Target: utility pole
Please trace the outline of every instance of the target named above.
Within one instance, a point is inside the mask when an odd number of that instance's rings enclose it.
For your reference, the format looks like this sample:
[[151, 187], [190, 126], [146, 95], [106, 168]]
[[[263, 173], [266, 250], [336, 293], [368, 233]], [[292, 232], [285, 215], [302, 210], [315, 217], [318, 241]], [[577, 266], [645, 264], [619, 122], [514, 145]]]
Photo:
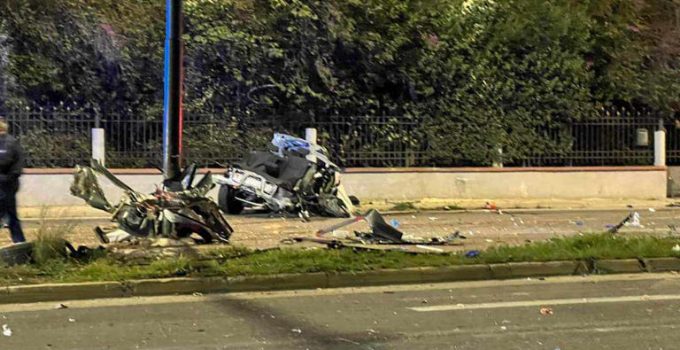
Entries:
[[182, 108], [183, 88], [183, 45], [182, 41], [183, 25], [183, 17], [182, 0], [166, 0], [166, 34], [164, 64], [164, 104], [163, 127], [163, 172], [166, 183], [178, 181], [181, 175], [183, 114]]

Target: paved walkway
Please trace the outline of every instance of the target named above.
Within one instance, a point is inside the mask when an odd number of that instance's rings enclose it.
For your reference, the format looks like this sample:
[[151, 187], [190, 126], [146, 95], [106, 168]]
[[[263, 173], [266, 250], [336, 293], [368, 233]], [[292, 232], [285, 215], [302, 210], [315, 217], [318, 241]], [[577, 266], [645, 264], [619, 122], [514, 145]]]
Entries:
[[[446, 248], [453, 250], [465, 250], [482, 248], [497, 244], [522, 244], [528, 241], [541, 240], [554, 237], [606, 231], [608, 225], [617, 224], [633, 210], [640, 212], [642, 227], [624, 228], [621, 234], [652, 234], [657, 235], [680, 234], [680, 209], [662, 209], [651, 211], [647, 207], [636, 209], [599, 210], [507, 210], [502, 212], [477, 210], [469, 212], [455, 211], [431, 211], [385, 215], [388, 222], [393, 219], [397, 221], [400, 229], [406, 234], [423, 237], [436, 236], [444, 236], [457, 231], [468, 237], [463, 246], [457, 246]], [[261, 214], [251, 214], [238, 216], [227, 216], [228, 220], [235, 229], [232, 239], [232, 243], [255, 248], [266, 248], [278, 245], [282, 239], [298, 236], [314, 237], [315, 231], [346, 219], [313, 218], [312, 222], [306, 223], [295, 217], [286, 218]], [[98, 244], [91, 230], [97, 225], [110, 225], [109, 220], [93, 218], [86, 219], [52, 218], [47, 227], [52, 230], [68, 230], [67, 238], [77, 245], [81, 244], [94, 245]], [[35, 238], [41, 226], [41, 219], [25, 219], [25, 225], [28, 239]], [[366, 223], [359, 223], [353, 226], [341, 229], [350, 235], [354, 230], [369, 231]], [[9, 243], [9, 234], [5, 232], [0, 235], [0, 245]]]

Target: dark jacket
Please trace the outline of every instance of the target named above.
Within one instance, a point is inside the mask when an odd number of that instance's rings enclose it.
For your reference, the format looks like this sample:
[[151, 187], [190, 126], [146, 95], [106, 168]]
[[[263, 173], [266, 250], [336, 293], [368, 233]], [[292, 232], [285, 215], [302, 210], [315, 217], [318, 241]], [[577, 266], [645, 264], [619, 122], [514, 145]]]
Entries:
[[16, 139], [12, 136], [8, 134], [0, 135], [0, 190], [15, 192], [19, 189], [19, 178], [22, 173], [24, 162], [24, 156], [22, 148]]

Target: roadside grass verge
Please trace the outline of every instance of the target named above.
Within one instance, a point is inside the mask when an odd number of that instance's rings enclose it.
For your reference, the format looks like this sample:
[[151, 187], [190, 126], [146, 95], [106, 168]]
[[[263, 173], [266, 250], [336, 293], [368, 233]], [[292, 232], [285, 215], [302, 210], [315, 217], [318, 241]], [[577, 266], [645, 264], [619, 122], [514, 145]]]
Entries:
[[289, 273], [334, 272], [355, 272], [385, 269], [399, 269], [415, 267], [438, 267], [471, 264], [556, 261], [566, 260], [680, 257], [680, 252], [674, 252], [672, 247], [680, 243], [680, 238], [639, 236], [634, 237], [614, 236], [606, 234], [590, 234], [529, 243], [519, 246], [496, 246], [483, 251], [476, 258], [466, 258], [464, 253], [440, 255], [436, 254], [413, 254], [401, 252], [312, 249], [301, 249], [287, 248], [260, 252], [241, 247], [223, 247], [212, 250], [199, 259], [193, 259], [186, 257], [158, 260], [142, 265], [125, 264], [105, 256], [86, 261], [79, 261], [69, 258], [57, 258], [26, 266], [0, 267], [0, 283], [7, 285], [53, 282], [114, 281], [185, 276], [196, 277], [266, 275]]

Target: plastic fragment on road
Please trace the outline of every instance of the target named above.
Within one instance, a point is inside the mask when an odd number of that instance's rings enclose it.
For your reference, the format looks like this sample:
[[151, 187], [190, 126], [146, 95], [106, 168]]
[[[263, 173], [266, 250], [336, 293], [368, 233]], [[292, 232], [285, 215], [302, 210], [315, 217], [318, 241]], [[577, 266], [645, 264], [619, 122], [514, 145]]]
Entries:
[[9, 337], [12, 336], [13, 333], [11, 329], [7, 324], [3, 324], [2, 327], [3, 336]]
[[478, 250], [471, 250], [465, 253], [465, 257], [470, 258], [474, 258], [479, 256], [480, 255], [480, 251]]
[[445, 251], [442, 249], [433, 247], [424, 245], [416, 245], [416, 247], [422, 249], [431, 251], [435, 252], [442, 253]]
[[547, 316], [548, 315], [553, 315], [554, 313], [553, 309], [549, 307], [541, 307], [539, 311], [541, 315]]
[[609, 227], [610, 225], [607, 225], [608, 229], [608, 233], [612, 234], [616, 233], [624, 226], [629, 226], [630, 223], [634, 221], [637, 226], [637, 227], [641, 227], [640, 222], [640, 217], [639, 213], [635, 212], [633, 212], [628, 215], [616, 225], [612, 225]]
[[641, 217], [639, 213], [637, 212], [633, 212], [631, 218], [626, 224], [626, 226], [639, 228], [643, 227], [641, 223]]
[[486, 202], [483, 208], [485, 209], [492, 210], [496, 210], [497, 208], [496, 204], [493, 202]]
[[303, 333], [302, 332], [302, 330], [298, 328], [295, 328], [291, 329], [291, 332], [299, 334]]
[[73, 323], [77, 322], [76, 321], [76, 319], [72, 318], [68, 318], [68, 322]]
[[400, 223], [397, 219], [393, 219], [390, 221], [390, 225], [394, 227], [395, 228], [399, 228], [400, 224]]
[[402, 243], [403, 241], [402, 239], [403, 233], [394, 227], [387, 224], [382, 216], [379, 212], [375, 210], [370, 210], [365, 216], [365, 221], [371, 226], [373, 235], [386, 239], [393, 242]]

